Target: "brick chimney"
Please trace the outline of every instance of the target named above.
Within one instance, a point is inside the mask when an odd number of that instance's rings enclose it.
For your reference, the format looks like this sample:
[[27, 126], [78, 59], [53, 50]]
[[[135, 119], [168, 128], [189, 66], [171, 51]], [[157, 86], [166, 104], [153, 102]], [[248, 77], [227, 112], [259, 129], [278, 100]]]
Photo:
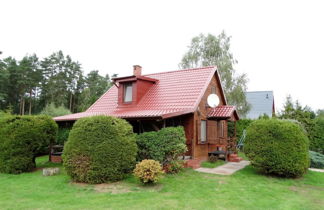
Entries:
[[140, 65], [134, 65], [133, 68], [133, 72], [134, 76], [141, 76], [142, 68]]

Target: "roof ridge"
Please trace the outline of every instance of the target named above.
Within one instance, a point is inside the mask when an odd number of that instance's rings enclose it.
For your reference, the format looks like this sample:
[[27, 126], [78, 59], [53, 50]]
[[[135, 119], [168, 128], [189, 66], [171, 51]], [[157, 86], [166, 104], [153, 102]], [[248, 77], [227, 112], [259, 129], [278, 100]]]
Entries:
[[194, 70], [209, 69], [214, 68], [218, 69], [217, 68], [216, 66], [205, 66], [207, 67], [202, 67], [192, 68], [182, 69], [167, 71], [162, 72], [154, 73], [143, 75], [144, 76], [149, 76], [159, 74], [163, 74], [177, 72], [190, 71]]

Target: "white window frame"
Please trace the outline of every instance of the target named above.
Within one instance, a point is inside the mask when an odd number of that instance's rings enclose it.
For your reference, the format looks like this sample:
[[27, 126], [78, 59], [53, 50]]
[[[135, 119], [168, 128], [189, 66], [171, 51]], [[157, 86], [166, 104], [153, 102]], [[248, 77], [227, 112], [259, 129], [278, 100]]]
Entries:
[[207, 120], [201, 120], [200, 127], [201, 131], [200, 129], [200, 139], [201, 143], [206, 143], [207, 141]]
[[[126, 103], [131, 103], [133, 100], [133, 84], [131, 83], [125, 83], [124, 86], [124, 92], [123, 101]], [[130, 95], [127, 95], [128, 94]]]

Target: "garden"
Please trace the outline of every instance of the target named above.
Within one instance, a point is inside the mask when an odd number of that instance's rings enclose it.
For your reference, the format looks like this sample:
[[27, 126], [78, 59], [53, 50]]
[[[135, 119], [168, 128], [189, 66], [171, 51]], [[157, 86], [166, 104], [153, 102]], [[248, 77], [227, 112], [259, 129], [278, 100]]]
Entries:
[[[310, 162], [315, 162], [321, 168], [322, 156], [309, 151], [309, 140], [306, 132], [298, 123], [287, 120], [271, 119], [262, 119], [251, 122], [247, 128], [247, 134], [244, 150], [240, 155], [250, 160], [252, 164], [230, 176], [201, 173], [184, 167], [183, 163], [179, 158], [186, 150], [184, 131], [182, 127], [168, 127], [156, 132], [148, 132], [137, 135], [133, 133], [131, 125], [124, 120], [112, 117], [100, 116], [79, 119], [73, 126], [72, 130], [64, 134], [68, 139], [65, 143], [63, 153], [63, 164], [48, 162], [48, 147], [59, 141], [57, 136], [58, 128], [56, 124], [49, 116], [14, 116], [10, 115], [0, 119], [0, 197], [1, 209], [166, 209], [304, 209], [321, 209], [324, 204], [324, 173], [309, 171]], [[202, 167], [217, 167], [225, 162], [211, 161], [202, 163]], [[54, 176], [43, 176], [43, 169], [58, 168]]]

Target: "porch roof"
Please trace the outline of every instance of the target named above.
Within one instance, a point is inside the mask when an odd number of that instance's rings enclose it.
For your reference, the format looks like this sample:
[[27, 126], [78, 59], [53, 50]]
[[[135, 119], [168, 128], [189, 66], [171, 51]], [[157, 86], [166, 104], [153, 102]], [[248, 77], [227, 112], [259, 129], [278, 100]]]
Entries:
[[225, 105], [221, 105], [223, 106], [218, 106], [209, 110], [207, 117], [210, 119], [229, 119], [233, 121], [235, 121], [239, 120], [239, 117], [235, 106]]

